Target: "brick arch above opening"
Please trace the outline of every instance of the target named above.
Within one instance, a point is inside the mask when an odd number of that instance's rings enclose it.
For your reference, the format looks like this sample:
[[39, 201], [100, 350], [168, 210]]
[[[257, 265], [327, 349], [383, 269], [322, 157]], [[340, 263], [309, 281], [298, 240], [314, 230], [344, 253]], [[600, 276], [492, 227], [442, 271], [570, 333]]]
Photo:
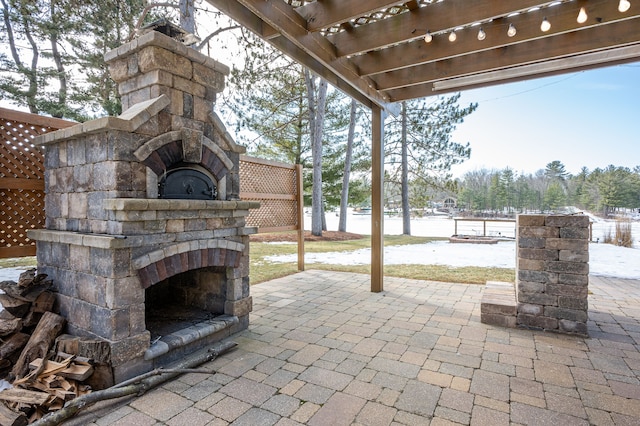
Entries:
[[244, 249], [244, 244], [233, 241], [214, 239], [188, 243], [179, 243], [152, 252], [135, 259], [132, 264], [137, 270], [137, 274], [141, 284], [142, 288], [146, 289], [167, 278], [184, 272], [207, 267], [226, 267], [235, 268], [239, 267], [242, 253]]
[[167, 132], [148, 141], [134, 152], [135, 157], [152, 170], [159, 176], [176, 165], [182, 163], [191, 163], [200, 165], [211, 173], [219, 182], [234, 166], [233, 162], [220, 146], [208, 138], [200, 131], [193, 129], [185, 128], [181, 130]]

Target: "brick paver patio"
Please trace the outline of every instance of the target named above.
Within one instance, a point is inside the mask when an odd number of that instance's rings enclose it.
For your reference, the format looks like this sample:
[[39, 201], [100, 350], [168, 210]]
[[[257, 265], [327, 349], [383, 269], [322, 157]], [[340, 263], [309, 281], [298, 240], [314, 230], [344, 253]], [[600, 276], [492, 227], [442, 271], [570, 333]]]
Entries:
[[369, 293], [369, 276], [312, 270], [253, 286], [254, 309], [249, 330], [233, 337], [239, 348], [201, 367], [217, 371], [214, 375], [186, 374], [140, 396], [96, 405], [66, 424], [87, 425], [296, 425], [421, 425], [466, 424], [495, 426], [513, 424], [552, 425], [640, 425], [640, 281], [591, 277], [589, 303], [589, 338], [491, 326], [480, 323], [480, 302], [484, 286], [443, 283], [391, 278], [386, 279], [384, 293]]

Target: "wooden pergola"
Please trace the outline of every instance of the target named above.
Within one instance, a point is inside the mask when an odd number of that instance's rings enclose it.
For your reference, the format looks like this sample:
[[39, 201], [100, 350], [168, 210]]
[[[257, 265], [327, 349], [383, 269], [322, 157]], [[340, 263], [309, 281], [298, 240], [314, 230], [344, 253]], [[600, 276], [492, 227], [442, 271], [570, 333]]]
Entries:
[[640, 0], [569, 0], [551, 1], [529, 0], [280, 0], [206, 0], [212, 5], [361, 103], [372, 110], [372, 232], [371, 292], [383, 291], [383, 140], [385, 111], [396, 111], [396, 102], [456, 91], [636, 61], [640, 60]]

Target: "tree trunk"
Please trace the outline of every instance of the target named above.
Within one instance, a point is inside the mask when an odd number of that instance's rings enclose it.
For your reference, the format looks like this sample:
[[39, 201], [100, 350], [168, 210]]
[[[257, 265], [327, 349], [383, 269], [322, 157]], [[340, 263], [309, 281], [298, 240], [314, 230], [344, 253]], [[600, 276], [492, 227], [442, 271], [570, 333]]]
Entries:
[[323, 201], [322, 186], [322, 134], [326, 102], [327, 86], [327, 82], [321, 79], [318, 88], [317, 98], [316, 98], [314, 77], [312, 78], [308, 70], [305, 70], [305, 80], [307, 84], [307, 94], [309, 102], [309, 118], [312, 149], [313, 177], [312, 200], [312, 226], [311, 233], [315, 236], [322, 236], [322, 222], [323, 210], [322, 205]]
[[410, 224], [410, 213], [409, 195], [408, 172], [408, 154], [407, 131], [407, 119], [406, 102], [402, 102], [402, 108], [401, 115], [402, 119], [401, 142], [401, 194], [402, 208], [403, 230], [403, 235], [411, 235]]
[[326, 213], [324, 203], [322, 203], [322, 215], [321, 219], [322, 223], [322, 232], [327, 231], [326, 217]]
[[58, 105], [57, 110], [52, 115], [57, 118], [62, 118], [65, 114], [67, 99], [67, 78], [61, 55], [58, 48], [58, 33], [60, 26], [58, 22], [55, 7], [55, 2], [51, 2], [51, 7], [50, 16], [51, 14], [52, 27], [50, 35], [50, 38], [52, 57], [56, 65], [57, 77], [59, 85], [58, 92]]
[[357, 104], [355, 100], [352, 100], [351, 104], [349, 129], [348, 134], [347, 147], [345, 157], [345, 163], [341, 196], [339, 222], [338, 231], [342, 232], [346, 232], [347, 212], [348, 204], [349, 186], [352, 155], [353, 145], [355, 134]]
[[3, 14], [4, 22], [8, 37], [11, 54], [17, 69], [29, 82], [28, 89], [24, 94], [26, 102], [30, 112], [36, 115], [39, 111], [36, 100], [37, 90], [38, 92], [37, 69], [39, 54], [39, 50], [37, 45], [31, 34], [31, 30], [27, 21], [23, 21], [25, 36], [29, 43], [32, 55], [31, 64], [30, 68], [24, 65], [20, 57], [9, 14], [9, 6], [5, 0], [0, 0], [3, 6]]
[[180, 8], [179, 6], [180, 14], [180, 27], [190, 33], [195, 34], [195, 13], [194, 0], [180, 0]]

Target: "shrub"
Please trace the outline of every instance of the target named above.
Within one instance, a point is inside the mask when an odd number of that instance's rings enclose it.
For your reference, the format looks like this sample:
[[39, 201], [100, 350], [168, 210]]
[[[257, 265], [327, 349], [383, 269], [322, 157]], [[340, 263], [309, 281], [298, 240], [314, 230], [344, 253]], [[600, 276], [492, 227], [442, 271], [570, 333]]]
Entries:
[[632, 247], [632, 225], [630, 220], [616, 220], [615, 229], [615, 235], [616, 236], [612, 235], [612, 231], [610, 228], [605, 234], [603, 240], [604, 243], [630, 248]]
[[632, 225], [630, 220], [616, 220], [616, 244], [619, 246], [630, 248], [632, 247]]

